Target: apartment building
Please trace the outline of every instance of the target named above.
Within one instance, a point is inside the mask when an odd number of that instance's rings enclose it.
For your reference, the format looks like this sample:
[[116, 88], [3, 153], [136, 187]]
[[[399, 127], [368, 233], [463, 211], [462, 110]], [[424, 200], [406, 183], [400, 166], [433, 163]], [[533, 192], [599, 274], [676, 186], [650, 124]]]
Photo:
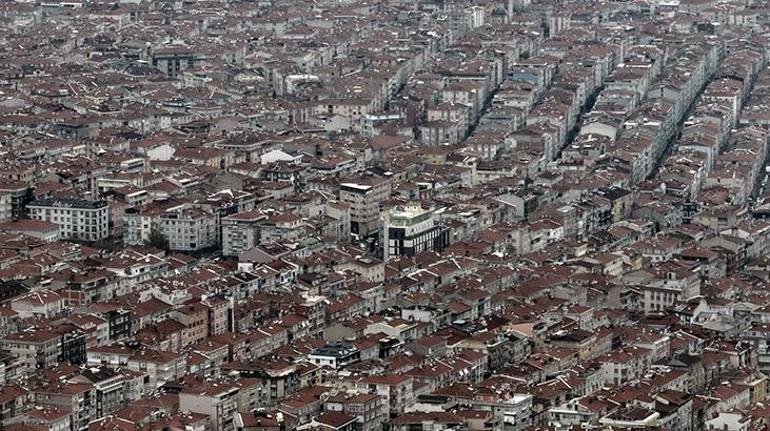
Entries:
[[259, 223], [266, 219], [267, 215], [254, 211], [247, 211], [231, 215], [222, 219], [221, 223], [222, 227], [222, 254], [225, 256], [238, 256], [243, 252], [259, 245], [260, 240]]
[[379, 230], [380, 224], [380, 205], [389, 197], [390, 191], [390, 179], [373, 176], [364, 176], [355, 181], [345, 182], [340, 185], [340, 200], [350, 206], [350, 214], [351, 232], [360, 236], [367, 236]]
[[39, 367], [44, 368], [55, 366], [58, 362], [61, 351], [60, 337], [55, 333], [48, 331], [35, 331], [31, 332], [19, 332], [10, 334], [0, 339], [0, 348], [8, 352], [19, 359], [22, 365], [26, 370], [33, 371]]
[[215, 217], [203, 208], [191, 206], [181, 206], [167, 210], [161, 215], [158, 222], [160, 234], [166, 243], [168, 249], [177, 251], [194, 252], [217, 246], [217, 229]]
[[22, 318], [53, 318], [62, 315], [64, 308], [64, 298], [55, 291], [45, 289], [30, 292], [11, 301], [10, 307]]
[[21, 234], [36, 238], [48, 242], [53, 242], [59, 240], [59, 225], [39, 220], [17, 219], [18, 220], [8, 221], [0, 225], [0, 230]]
[[66, 239], [93, 242], [103, 240], [109, 236], [109, 204], [105, 201], [92, 201], [81, 199], [64, 199], [48, 198], [34, 201], [27, 205], [30, 218], [52, 223], [59, 225], [60, 239]]
[[202, 414], [208, 416], [210, 428], [225, 431], [234, 430], [234, 417], [237, 410], [239, 387], [233, 383], [223, 382], [200, 381], [191, 379], [185, 386], [179, 394], [179, 410]]
[[405, 409], [414, 403], [415, 395], [413, 389], [414, 378], [404, 375], [389, 374], [380, 376], [370, 376], [364, 377], [352, 382], [354, 388], [364, 393], [379, 395], [383, 400], [383, 406], [388, 413], [395, 415], [404, 413]]
[[23, 217], [24, 205], [30, 196], [30, 189], [27, 183], [20, 181], [0, 181], [0, 221], [16, 220]]

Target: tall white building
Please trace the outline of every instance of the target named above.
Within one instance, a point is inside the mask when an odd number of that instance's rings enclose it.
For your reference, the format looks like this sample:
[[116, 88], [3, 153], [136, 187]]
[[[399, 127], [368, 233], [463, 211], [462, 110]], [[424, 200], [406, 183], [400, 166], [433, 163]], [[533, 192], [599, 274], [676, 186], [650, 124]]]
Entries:
[[30, 218], [45, 221], [59, 225], [59, 235], [61, 239], [65, 239], [85, 241], [98, 241], [109, 237], [109, 204], [105, 201], [91, 201], [80, 199], [57, 199], [52, 198], [33, 201], [27, 205]]
[[383, 215], [383, 260], [388, 260], [400, 256], [410, 256], [427, 251], [442, 251], [449, 243], [449, 228], [435, 222], [433, 209], [424, 209], [418, 204], [405, 206], [400, 206], [392, 209]]

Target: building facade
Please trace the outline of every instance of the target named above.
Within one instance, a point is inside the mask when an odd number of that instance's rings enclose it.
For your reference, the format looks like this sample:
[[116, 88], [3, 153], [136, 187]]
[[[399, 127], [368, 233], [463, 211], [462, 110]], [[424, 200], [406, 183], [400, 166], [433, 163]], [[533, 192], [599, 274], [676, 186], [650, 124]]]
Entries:
[[159, 230], [161, 235], [166, 242], [169, 250], [193, 252], [217, 246], [217, 230], [215, 218], [211, 213], [201, 208], [183, 206], [167, 210], [159, 219]]
[[426, 251], [442, 251], [449, 243], [449, 229], [445, 226], [435, 222], [433, 209], [424, 209], [417, 205], [408, 206], [395, 208], [383, 216], [383, 257], [385, 261], [403, 255], [409, 256]]
[[41, 220], [59, 225], [60, 238], [65, 239], [93, 242], [103, 240], [109, 236], [109, 204], [105, 201], [91, 201], [80, 199], [42, 199], [34, 201], [27, 205], [30, 217], [35, 220]]

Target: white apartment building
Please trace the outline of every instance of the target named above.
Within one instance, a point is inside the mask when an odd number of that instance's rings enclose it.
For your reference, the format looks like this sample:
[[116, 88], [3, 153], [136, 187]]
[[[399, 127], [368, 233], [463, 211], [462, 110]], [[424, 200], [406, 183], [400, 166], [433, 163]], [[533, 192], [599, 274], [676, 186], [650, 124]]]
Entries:
[[60, 225], [59, 234], [61, 239], [77, 240], [90, 242], [102, 240], [109, 236], [109, 204], [105, 201], [91, 201], [80, 199], [50, 199], [35, 200], [27, 205], [30, 218]]

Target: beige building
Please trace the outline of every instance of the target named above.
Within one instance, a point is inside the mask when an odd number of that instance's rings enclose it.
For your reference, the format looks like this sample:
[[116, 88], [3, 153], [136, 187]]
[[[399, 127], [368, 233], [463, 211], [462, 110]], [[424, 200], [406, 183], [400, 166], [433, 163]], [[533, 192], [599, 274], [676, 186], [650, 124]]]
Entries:
[[19, 220], [9, 221], [0, 225], [0, 230], [10, 232], [17, 233], [40, 239], [47, 242], [53, 242], [59, 240], [59, 226], [56, 224], [40, 220], [20, 219]]
[[209, 325], [209, 309], [202, 304], [198, 303], [183, 306], [173, 312], [173, 317], [186, 327], [182, 332], [182, 338], [181, 342], [182, 346], [186, 346], [200, 342], [206, 339], [208, 335]]
[[350, 206], [350, 221], [352, 233], [362, 236], [367, 236], [380, 230], [380, 205], [390, 196], [390, 179], [373, 176], [364, 176], [354, 181], [342, 183], [340, 189], [340, 200]]
[[62, 296], [51, 290], [44, 289], [30, 292], [18, 298], [14, 299], [11, 303], [11, 309], [18, 313], [20, 318], [51, 318], [60, 316], [63, 312], [64, 308], [64, 300]]
[[389, 374], [391, 375], [373, 376], [367, 376], [353, 382], [353, 387], [358, 390], [366, 393], [379, 395], [382, 399], [385, 410], [391, 414], [403, 414], [406, 408], [414, 404], [415, 398], [413, 387], [413, 378], [408, 376], [403, 375]]
[[179, 410], [207, 415], [211, 429], [222, 431], [234, 430], [234, 416], [237, 410], [238, 402], [239, 387], [233, 383], [223, 382], [198, 381], [190, 379], [179, 394]]
[[171, 352], [152, 350], [140, 350], [129, 357], [127, 364], [127, 368], [133, 371], [140, 372], [146, 372], [149, 378], [146, 384], [147, 389], [153, 390], [161, 386], [170, 381], [178, 379], [185, 375], [187, 371], [187, 364], [185, 356]]
[[28, 371], [33, 372], [38, 368], [46, 368], [55, 366], [58, 362], [59, 356], [61, 353], [61, 342], [60, 335], [51, 331], [33, 331], [29, 332], [17, 332], [6, 336], [0, 339], [0, 349], [7, 351], [12, 355], [18, 358], [22, 366]]

